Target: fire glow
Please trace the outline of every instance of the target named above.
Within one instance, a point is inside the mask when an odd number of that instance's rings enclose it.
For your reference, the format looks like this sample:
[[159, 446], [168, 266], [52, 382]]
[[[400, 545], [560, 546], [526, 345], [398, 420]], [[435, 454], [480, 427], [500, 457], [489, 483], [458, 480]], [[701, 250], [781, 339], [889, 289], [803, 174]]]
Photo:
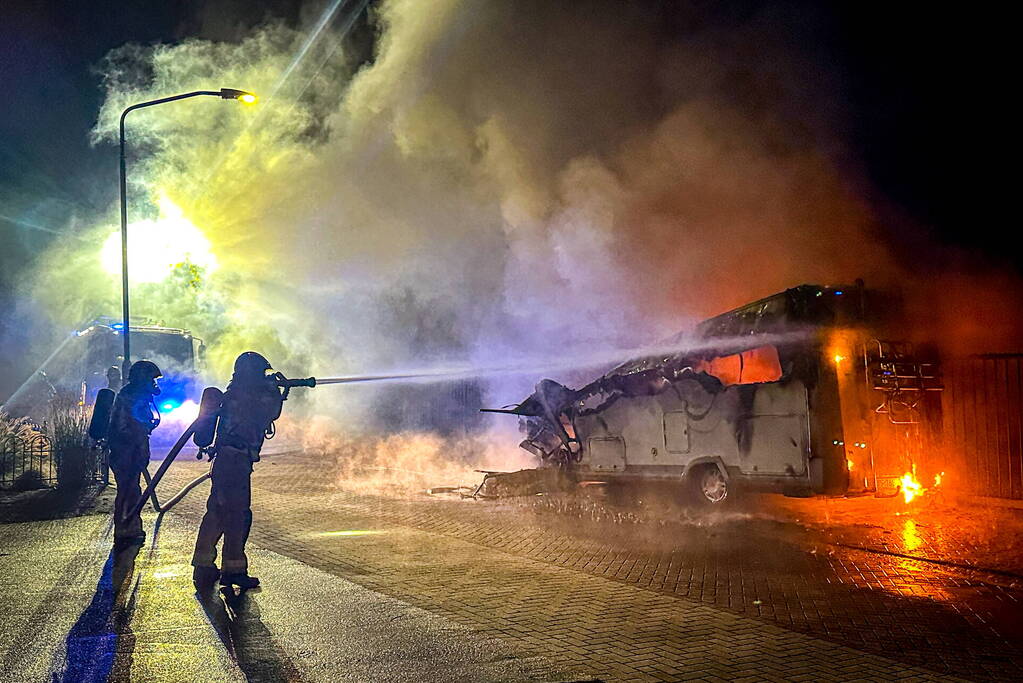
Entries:
[[[911, 471], [904, 474], [900, 481], [900, 490], [903, 496], [904, 500], [907, 504], [923, 495], [927, 491], [932, 490], [929, 488], [924, 488], [916, 475], [916, 466], [913, 465]], [[943, 471], [934, 476], [934, 484], [932, 488], [936, 488], [941, 485], [945, 474]]]
[[916, 477], [915, 472], [916, 469], [914, 464], [912, 471], [904, 474], [900, 481], [902, 494], [906, 503], [910, 502], [915, 498], [923, 494], [924, 490], [922, 486]]

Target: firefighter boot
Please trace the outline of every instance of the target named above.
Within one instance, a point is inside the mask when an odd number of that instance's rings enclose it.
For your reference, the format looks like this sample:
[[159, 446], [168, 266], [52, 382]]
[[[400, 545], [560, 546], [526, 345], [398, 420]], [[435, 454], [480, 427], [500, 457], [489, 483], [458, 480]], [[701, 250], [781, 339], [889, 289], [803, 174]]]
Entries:
[[245, 590], [256, 588], [260, 585], [258, 577], [249, 576], [246, 571], [236, 573], [223, 573], [220, 578], [221, 585], [225, 587], [230, 586], [236, 586], [240, 589]]
[[193, 583], [197, 591], [203, 591], [210, 590], [220, 577], [220, 571], [214, 566], [195, 566], [193, 569]]

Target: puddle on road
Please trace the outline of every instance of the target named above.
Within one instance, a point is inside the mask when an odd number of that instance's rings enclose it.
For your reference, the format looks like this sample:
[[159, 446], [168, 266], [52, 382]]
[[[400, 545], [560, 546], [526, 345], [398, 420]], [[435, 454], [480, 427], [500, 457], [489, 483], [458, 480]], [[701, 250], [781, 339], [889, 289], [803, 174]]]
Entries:
[[374, 535], [386, 533], [384, 530], [339, 530], [337, 531], [316, 532], [310, 535], [314, 537], [357, 537]]

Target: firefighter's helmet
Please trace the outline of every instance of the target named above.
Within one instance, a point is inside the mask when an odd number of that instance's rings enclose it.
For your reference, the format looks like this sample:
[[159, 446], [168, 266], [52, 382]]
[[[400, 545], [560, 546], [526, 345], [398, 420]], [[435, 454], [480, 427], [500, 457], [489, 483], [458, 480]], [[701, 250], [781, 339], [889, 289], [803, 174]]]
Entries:
[[265, 378], [267, 371], [273, 368], [267, 359], [259, 353], [249, 351], [241, 354], [237, 357], [234, 366], [234, 380], [250, 381], [261, 380]]
[[162, 377], [162, 373], [156, 364], [148, 360], [141, 360], [133, 363], [129, 369], [128, 380], [128, 384], [146, 384]]

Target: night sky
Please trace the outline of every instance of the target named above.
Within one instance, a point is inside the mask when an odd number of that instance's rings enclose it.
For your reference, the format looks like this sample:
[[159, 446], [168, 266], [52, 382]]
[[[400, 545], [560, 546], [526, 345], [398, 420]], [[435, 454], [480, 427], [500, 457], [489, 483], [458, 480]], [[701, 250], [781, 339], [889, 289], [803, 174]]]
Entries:
[[[932, 3], [899, 4], [841, 3], [824, 10], [816, 2], [676, 3], [665, 12], [685, 14], [694, 6], [703, 19], [727, 24], [764, 10], [778, 12], [777, 31], [838, 78], [832, 100], [843, 114], [836, 124], [848, 150], [846, 161], [864, 181], [859, 189], [891, 231], [891, 241], [905, 259], [928, 257], [917, 249], [926, 241], [961, 246], [973, 268], [996, 262], [1019, 269], [1021, 256], [1004, 248], [1001, 235], [1008, 220], [1003, 214], [1010, 176], [995, 160], [1007, 155], [1010, 139], [1005, 102], [1012, 94], [1003, 72], [1008, 47], [992, 26], [1005, 25], [998, 17], [937, 11]], [[110, 208], [116, 197], [116, 149], [113, 145], [90, 146], [89, 135], [102, 100], [96, 66], [108, 51], [125, 43], [173, 42], [192, 36], [228, 41], [269, 17], [279, 17], [298, 27], [318, 15], [323, 2], [275, 2], [230, 0], [215, 2], [57, 2], [8, 0], [0, 5], [0, 78], [5, 96], [0, 118], [0, 308], [9, 309], [14, 285], [58, 231], [66, 231], [75, 212], [95, 215]], [[0, 397], [8, 394], [19, 376], [32, 370], [18, 367], [24, 349], [10, 346], [31, 342], [2, 335], [9, 347], [0, 352]]]

